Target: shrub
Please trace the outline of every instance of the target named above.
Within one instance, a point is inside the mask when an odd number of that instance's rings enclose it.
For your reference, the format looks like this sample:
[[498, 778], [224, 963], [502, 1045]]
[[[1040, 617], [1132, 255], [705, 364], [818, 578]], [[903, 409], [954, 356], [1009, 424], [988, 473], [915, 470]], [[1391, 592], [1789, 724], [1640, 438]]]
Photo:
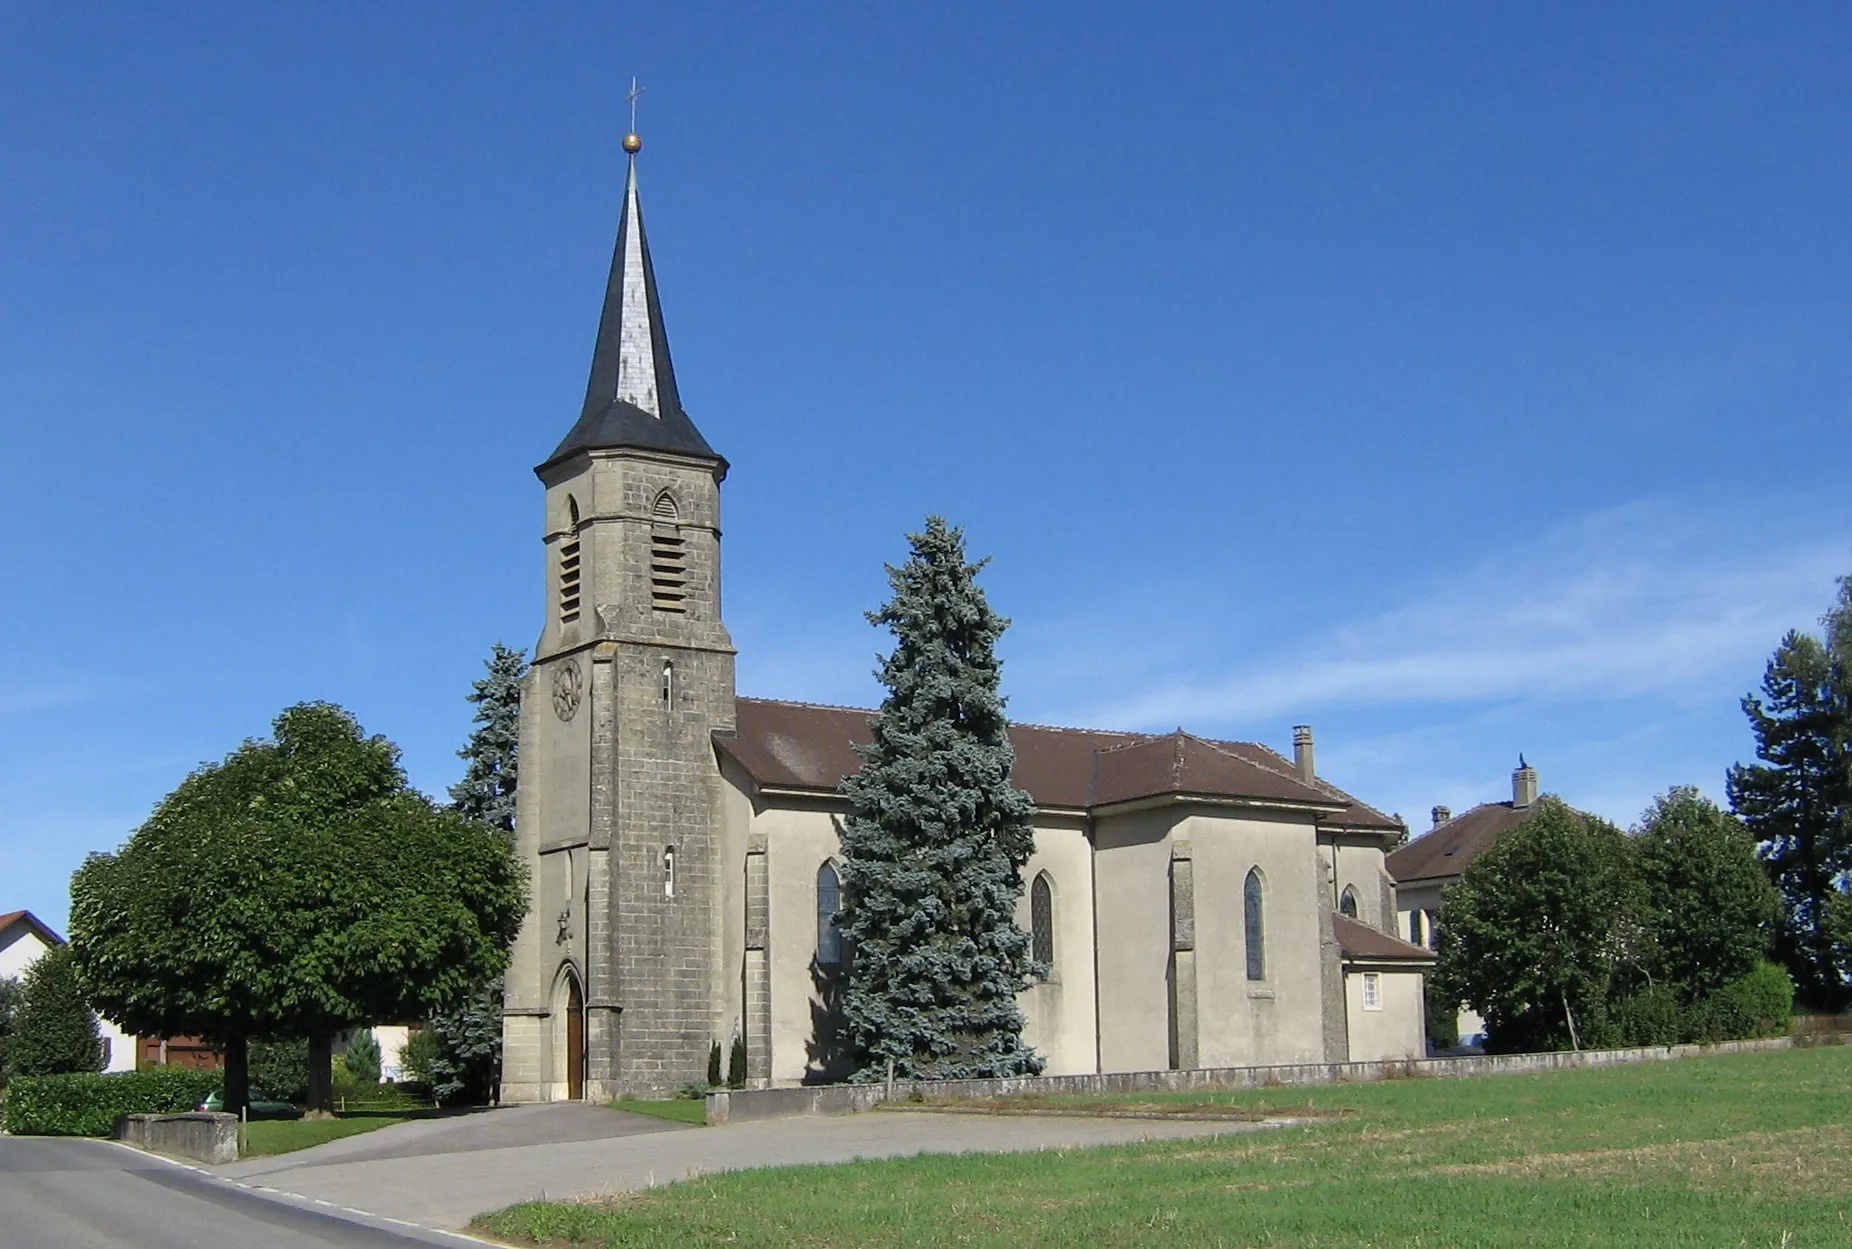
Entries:
[[1790, 1026], [1794, 996], [1794, 984], [1786, 969], [1762, 960], [1746, 974], [1725, 984], [1699, 1007], [1699, 1034], [1703, 1039], [1717, 1041], [1786, 1035]]
[[732, 1041], [729, 1058], [727, 1082], [730, 1088], [744, 1088], [747, 1076], [747, 1052], [745, 1039], [742, 1033], [735, 1033]]
[[1607, 1022], [1612, 1044], [1621, 1047], [1667, 1046], [1682, 1043], [1691, 1038], [1692, 1021], [1674, 993], [1663, 986], [1654, 986], [1639, 991], [1612, 1004]]
[[0, 977], [0, 1090], [4, 1090], [11, 1070], [10, 1045], [13, 1029], [13, 1023], [22, 989], [17, 980], [9, 977]]
[[104, 1074], [82, 1073], [42, 1076], [16, 1076], [9, 1084], [5, 1108], [5, 1128], [9, 1133], [27, 1135], [111, 1136], [118, 1115], [136, 1113], [178, 1113], [192, 1110], [221, 1083], [221, 1072], [174, 1068], [162, 1069]]
[[97, 1019], [85, 999], [68, 946], [56, 946], [46, 951], [25, 971], [19, 1004], [13, 1018], [9, 1060], [13, 1070], [22, 1075], [48, 1075], [97, 1072], [104, 1066]]
[[377, 1039], [370, 1028], [362, 1028], [352, 1036], [342, 1060], [347, 1073], [355, 1084], [379, 1083], [381, 1071], [381, 1052]]
[[427, 1028], [412, 1031], [400, 1051], [399, 1058], [403, 1082], [430, 1088], [434, 1080], [433, 1066], [439, 1055], [439, 1041], [433, 1030]]
[[720, 1042], [716, 1040], [711, 1044], [708, 1058], [707, 1067], [706, 1081], [709, 1086], [716, 1087], [721, 1084], [722, 1059], [722, 1048]]
[[300, 1104], [305, 1100], [308, 1080], [308, 1043], [304, 1038], [251, 1042], [248, 1052], [249, 1081], [251, 1089], [267, 1097]]

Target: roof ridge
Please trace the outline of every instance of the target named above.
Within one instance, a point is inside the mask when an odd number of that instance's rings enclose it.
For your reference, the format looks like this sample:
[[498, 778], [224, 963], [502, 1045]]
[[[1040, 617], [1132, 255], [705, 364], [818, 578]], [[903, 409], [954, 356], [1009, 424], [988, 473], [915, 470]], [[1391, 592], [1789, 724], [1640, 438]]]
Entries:
[[801, 700], [783, 699], [746, 695], [737, 695], [735, 701], [762, 703], [823, 710], [858, 712], [866, 714], [878, 714], [878, 708], [871, 708], [848, 705], [823, 703]]

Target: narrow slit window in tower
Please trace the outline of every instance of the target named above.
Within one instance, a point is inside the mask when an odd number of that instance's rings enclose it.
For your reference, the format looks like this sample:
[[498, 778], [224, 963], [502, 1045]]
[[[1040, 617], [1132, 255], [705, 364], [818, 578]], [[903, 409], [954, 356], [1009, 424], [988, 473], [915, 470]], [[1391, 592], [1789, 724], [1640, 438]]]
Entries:
[[675, 897], [676, 877], [675, 848], [671, 845], [665, 848], [662, 861], [663, 867], [663, 890], [665, 898], [671, 898]]

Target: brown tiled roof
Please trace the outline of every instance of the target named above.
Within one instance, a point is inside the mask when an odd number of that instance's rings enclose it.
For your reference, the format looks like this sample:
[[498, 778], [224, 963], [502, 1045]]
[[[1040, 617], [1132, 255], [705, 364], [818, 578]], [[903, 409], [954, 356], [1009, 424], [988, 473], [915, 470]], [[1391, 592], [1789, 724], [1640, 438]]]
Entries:
[[1510, 802], [1484, 804], [1473, 808], [1434, 828], [1390, 854], [1385, 865], [1391, 877], [1399, 883], [1421, 880], [1444, 879], [1460, 875], [1473, 860], [1507, 832], [1529, 819], [1539, 809], [1536, 804], [1519, 809]]
[[[1179, 732], [1154, 735], [1016, 724], [1009, 727], [1016, 758], [1012, 779], [1044, 807], [1091, 808], [1175, 793], [1288, 803], [1319, 811], [1323, 820], [1334, 825], [1391, 831], [1400, 824], [1324, 781], [1300, 782], [1286, 758], [1258, 744], [1214, 741]], [[716, 744], [761, 786], [831, 792], [861, 764], [853, 746], [872, 741], [869, 710], [746, 698], [737, 699], [737, 735], [716, 735]]]
[[1436, 957], [1434, 952], [1375, 929], [1341, 914], [1332, 916], [1334, 933], [1342, 953], [1347, 958], [1376, 961], [1383, 960], [1433, 962]]
[[30, 912], [25, 910], [17, 910], [12, 912], [0, 913], [0, 936], [4, 935], [17, 924], [22, 923], [37, 934], [49, 945], [61, 945], [65, 943], [62, 938]]

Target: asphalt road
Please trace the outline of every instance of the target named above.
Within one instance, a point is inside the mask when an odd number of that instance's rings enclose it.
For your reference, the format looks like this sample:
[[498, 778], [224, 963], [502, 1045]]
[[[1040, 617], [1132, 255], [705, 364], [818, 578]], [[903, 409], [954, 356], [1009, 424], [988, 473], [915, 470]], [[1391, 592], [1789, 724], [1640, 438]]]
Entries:
[[308, 1201], [268, 1197], [219, 1178], [107, 1142], [79, 1139], [0, 1136], [0, 1249], [300, 1249], [404, 1249], [419, 1245], [466, 1245], [472, 1242], [450, 1234], [343, 1215]]

